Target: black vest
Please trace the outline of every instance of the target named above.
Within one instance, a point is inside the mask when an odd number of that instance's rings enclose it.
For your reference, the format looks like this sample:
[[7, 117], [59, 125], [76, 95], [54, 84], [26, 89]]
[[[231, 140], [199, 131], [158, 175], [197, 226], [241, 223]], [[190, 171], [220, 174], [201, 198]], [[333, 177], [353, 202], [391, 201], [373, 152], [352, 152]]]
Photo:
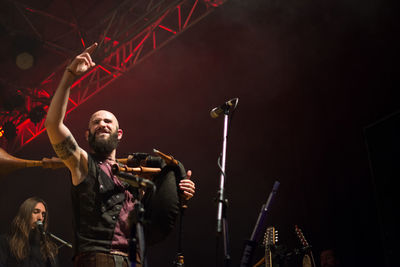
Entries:
[[88, 154], [88, 175], [78, 186], [72, 186], [72, 201], [74, 217], [75, 242], [74, 246], [76, 254], [84, 252], [93, 251], [109, 252], [111, 247], [112, 240], [116, 223], [125, 198], [124, 192], [128, 189], [128, 184], [123, 182], [124, 188], [117, 186], [113, 181], [98, 165], [94, 158]]
[[[72, 186], [72, 201], [74, 217], [75, 241], [75, 254], [92, 251], [109, 252], [115, 227], [125, 196], [124, 191], [129, 189], [135, 199], [139, 194], [136, 188], [129, 187], [129, 184], [122, 182], [125, 186], [125, 190], [118, 187], [107, 174], [102, 171], [92, 156], [88, 154], [88, 174], [85, 180], [77, 186]], [[160, 174], [155, 176], [153, 180], [157, 188], [155, 193], [146, 193], [143, 202], [145, 209], [145, 221], [150, 222], [145, 227], [146, 245], [151, 245], [159, 242], [166, 238], [173, 228], [179, 211], [179, 191], [177, 187], [178, 182], [186, 176], [186, 171], [181, 163], [175, 167], [167, 166], [162, 159], [160, 162], [145, 164], [148, 167], [160, 167], [162, 170]]]

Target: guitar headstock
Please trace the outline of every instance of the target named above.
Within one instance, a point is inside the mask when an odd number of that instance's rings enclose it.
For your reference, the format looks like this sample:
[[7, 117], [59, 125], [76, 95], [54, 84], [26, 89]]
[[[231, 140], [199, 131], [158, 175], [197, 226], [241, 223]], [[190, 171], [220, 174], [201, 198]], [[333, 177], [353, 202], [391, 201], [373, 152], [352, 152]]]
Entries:
[[316, 266], [311, 247], [308, 242], [305, 238], [301, 229], [296, 225], [295, 226], [295, 231], [303, 247], [304, 254], [303, 259], [303, 267], [314, 267]]
[[295, 226], [295, 231], [303, 247], [305, 248], [310, 246], [308, 242], [305, 238], [301, 229], [296, 225]]
[[272, 248], [278, 241], [278, 233], [275, 227], [271, 226], [266, 229], [264, 237], [263, 244], [265, 247], [265, 258], [264, 256], [265, 262], [265, 267], [271, 267], [273, 266], [272, 261], [273, 261], [272, 252]]
[[276, 227], [271, 226], [267, 228], [265, 234], [264, 233], [263, 245], [267, 247], [268, 246], [275, 245], [278, 241], [278, 231], [274, 228]]

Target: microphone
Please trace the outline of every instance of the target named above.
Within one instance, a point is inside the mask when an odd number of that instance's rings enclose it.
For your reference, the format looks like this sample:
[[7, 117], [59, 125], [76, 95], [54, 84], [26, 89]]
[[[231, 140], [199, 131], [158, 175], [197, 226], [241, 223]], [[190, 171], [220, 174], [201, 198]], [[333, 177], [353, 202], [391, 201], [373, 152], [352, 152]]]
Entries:
[[239, 98], [234, 98], [229, 100], [220, 106], [214, 108], [210, 111], [210, 115], [212, 118], [216, 118], [221, 114], [228, 110], [233, 106], [233, 109], [235, 109], [239, 100]]
[[48, 235], [52, 238], [58, 241], [64, 245], [68, 246], [68, 247], [72, 248], [72, 244], [69, 243], [65, 241], [51, 233], [44, 230], [44, 226], [42, 221], [41, 220], [37, 220], [39, 221], [36, 221], [36, 225], [38, 229], [43, 236]]
[[36, 226], [42, 235], [45, 235], [46, 233], [44, 229], [44, 226], [42, 221], [41, 220], [37, 220], [39, 221], [36, 221]]

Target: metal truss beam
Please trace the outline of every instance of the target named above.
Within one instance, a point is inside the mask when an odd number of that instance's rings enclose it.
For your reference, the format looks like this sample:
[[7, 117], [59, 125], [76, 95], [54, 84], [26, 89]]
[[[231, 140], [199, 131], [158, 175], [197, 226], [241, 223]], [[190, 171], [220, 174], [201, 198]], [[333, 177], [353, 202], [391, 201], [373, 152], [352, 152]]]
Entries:
[[[97, 65], [87, 73], [78, 79], [72, 86], [67, 111], [67, 115], [79, 106], [133, 68], [139, 63], [157, 51], [206, 16], [225, 1], [183, 0], [151, 1], [147, 0], [141, 3], [148, 3], [144, 6], [140, 6], [146, 10], [145, 14], [136, 17], [132, 20], [128, 17], [132, 15], [132, 10], [138, 9], [139, 5], [131, 5], [131, 10], [115, 20], [116, 13], [107, 17], [108, 24], [101, 34], [101, 42], [95, 58]], [[2, 138], [0, 145], [10, 152], [17, 151], [45, 131], [43, 120], [35, 125], [28, 118], [17, 122], [17, 136], [12, 142], [4, 142], [6, 138]], [[36, 88], [31, 88], [39, 98], [49, 100], [68, 62], [63, 62], [56, 71], [52, 73]], [[119, 25], [128, 25], [122, 29]], [[44, 108], [47, 112], [47, 104]]]

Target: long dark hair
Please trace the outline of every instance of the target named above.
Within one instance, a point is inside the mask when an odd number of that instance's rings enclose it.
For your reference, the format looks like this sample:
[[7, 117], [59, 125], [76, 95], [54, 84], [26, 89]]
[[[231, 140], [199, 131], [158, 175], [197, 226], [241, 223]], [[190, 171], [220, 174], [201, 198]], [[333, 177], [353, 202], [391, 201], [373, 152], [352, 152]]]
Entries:
[[[32, 197], [25, 200], [20, 206], [17, 214], [13, 220], [11, 224], [10, 231], [8, 237], [10, 251], [18, 261], [22, 261], [29, 255], [30, 251], [30, 246], [29, 237], [31, 230], [31, 220], [33, 211], [37, 203], [41, 203], [45, 206], [46, 210], [46, 215], [43, 221], [44, 230], [47, 230], [49, 218], [48, 213], [47, 204], [41, 199], [37, 197]], [[40, 248], [41, 254], [44, 260], [49, 259], [52, 261], [54, 260], [57, 254], [57, 247], [47, 236], [43, 236], [40, 242]]]

